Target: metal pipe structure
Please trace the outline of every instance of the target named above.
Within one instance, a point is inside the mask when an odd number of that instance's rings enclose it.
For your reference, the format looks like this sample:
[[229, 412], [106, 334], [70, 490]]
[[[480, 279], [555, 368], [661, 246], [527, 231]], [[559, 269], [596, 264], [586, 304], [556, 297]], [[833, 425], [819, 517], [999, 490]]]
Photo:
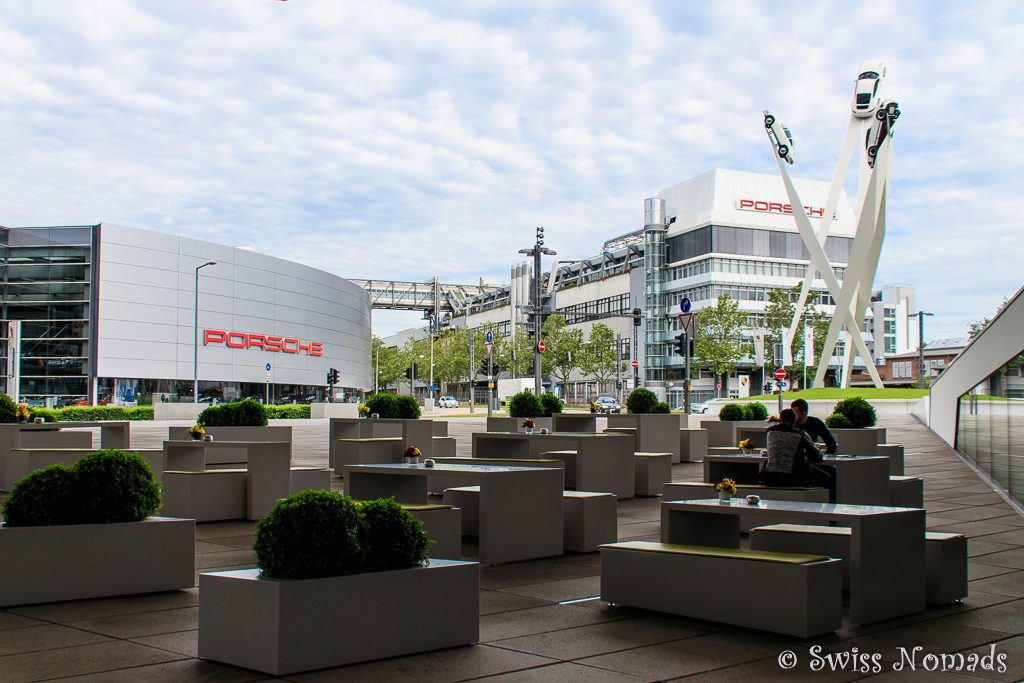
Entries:
[[209, 261], [200, 265], [195, 268], [194, 309], [194, 333], [193, 337], [194, 355], [194, 379], [193, 383], [194, 403], [198, 404], [198, 304], [198, 298], [199, 270], [208, 266], [217, 265], [217, 261]]
[[534, 248], [521, 250], [517, 253], [528, 255], [533, 257], [532, 301], [530, 311], [533, 322], [534, 336], [534, 344], [533, 348], [534, 356], [533, 370], [535, 385], [535, 395], [540, 395], [543, 391], [541, 353], [539, 346], [540, 345], [544, 314], [541, 301], [541, 255], [556, 255], [556, 252], [543, 246], [544, 227], [537, 227]]
[[919, 385], [921, 389], [926, 389], [925, 380], [927, 374], [924, 356], [925, 341], [924, 340], [924, 321], [925, 317], [934, 315], [933, 313], [921, 311], [911, 314], [907, 317], [919, 317]]

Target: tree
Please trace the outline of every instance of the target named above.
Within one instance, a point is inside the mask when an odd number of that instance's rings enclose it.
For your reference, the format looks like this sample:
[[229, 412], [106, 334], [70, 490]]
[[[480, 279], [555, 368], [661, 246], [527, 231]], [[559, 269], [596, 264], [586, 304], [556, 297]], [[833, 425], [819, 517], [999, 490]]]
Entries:
[[520, 377], [532, 374], [533, 362], [533, 348], [531, 339], [524, 329], [518, 329], [514, 338], [506, 336], [500, 338], [495, 334], [496, 349], [496, 362], [507, 369], [511, 377]]
[[460, 382], [469, 376], [469, 350], [465, 335], [460, 331], [448, 328], [441, 331], [435, 343], [434, 354], [434, 376], [443, 383], [442, 390], [447, 391], [447, 384]]
[[548, 317], [543, 326], [542, 338], [547, 347], [545, 352], [542, 356], [542, 371], [546, 374], [551, 373], [559, 382], [564, 387], [571, 372], [578, 367], [583, 348], [583, 331], [578, 327], [567, 327], [564, 315], [556, 314]]
[[[813, 303], [808, 301], [791, 344], [790, 354], [791, 364], [785, 367], [791, 377], [804, 379], [804, 326], [813, 330], [813, 357], [816, 363], [808, 363], [808, 376], [814, 376], [816, 367], [820, 360], [828, 330], [830, 319], [825, 313], [818, 311]], [[775, 348], [781, 341], [781, 328], [789, 328], [795, 313], [795, 301], [799, 298], [800, 284], [788, 289], [775, 289], [768, 292], [768, 303], [765, 309], [765, 359], [767, 367], [779, 367], [778, 361], [775, 357]]]
[[733, 300], [726, 294], [721, 294], [714, 307], [701, 309], [698, 316], [699, 334], [695, 346], [695, 355], [703, 366], [710, 368], [715, 375], [722, 378], [722, 386], [725, 387], [727, 374], [734, 370], [741, 358], [749, 353], [747, 345], [743, 343], [741, 333], [746, 324], [747, 314], [740, 311], [738, 301]]
[[389, 347], [384, 344], [383, 340], [375, 336], [371, 339], [371, 366], [377, 374], [377, 390], [381, 391], [389, 387], [394, 387], [399, 379], [404, 377], [404, 372], [410, 361], [407, 355], [403, 350], [396, 347]]
[[591, 328], [589, 337], [584, 345], [579, 364], [580, 370], [587, 375], [593, 375], [600, 386], [604, 384], [614, 377], [616, 372], [617, 352], [614, 330], [602, 323], [595, 323]]

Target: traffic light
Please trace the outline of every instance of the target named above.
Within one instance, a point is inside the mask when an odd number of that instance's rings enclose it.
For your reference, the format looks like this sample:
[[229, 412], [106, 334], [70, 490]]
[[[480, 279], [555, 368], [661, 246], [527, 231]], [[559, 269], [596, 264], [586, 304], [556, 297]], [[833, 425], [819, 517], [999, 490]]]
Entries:
[[332, 386], [338, 384], [339, 380], [339, 373], [337, 369], [332, 368], [328, 370], [327, 377], [327, 385]]
[[686, 343], [685, 336], [682, 332], [675, 337], [673, 344], [674, 350], [677, 355], [682, 356], [686, 356]]
[[416, 363], [413, 363], [410, 367], [406, 368], [405, 373], [405, 377], [409, 379], [416, 379], [418, 375], [417, 372], [418, 368]]
[[634, 327], [641, 327], [641, 318], [642, 312], [640, 308], [633, 308], [632, 311], [633, 319], [633, 323]]

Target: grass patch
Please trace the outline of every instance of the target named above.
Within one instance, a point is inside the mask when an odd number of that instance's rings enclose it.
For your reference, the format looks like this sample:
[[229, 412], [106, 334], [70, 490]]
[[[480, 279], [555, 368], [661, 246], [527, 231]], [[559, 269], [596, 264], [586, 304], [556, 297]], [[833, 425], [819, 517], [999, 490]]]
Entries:
[[[853, 397], [862, 397], [868, 400], [877, 399], [915, 399], [928, 395], [928, 389], [910, 388], [891, 388], [856, 387], [847, 389], [833, 388], [815, 388], [798, 391], [784, 391], [784, 400], [791, 401], [797, 398], [803, 398], [807, 400], [835, 400]], [[753, 400], [777, 400], [778, 394], [768, 394], [766, 395], [758, 395], [736, 400], [742, 402]]]

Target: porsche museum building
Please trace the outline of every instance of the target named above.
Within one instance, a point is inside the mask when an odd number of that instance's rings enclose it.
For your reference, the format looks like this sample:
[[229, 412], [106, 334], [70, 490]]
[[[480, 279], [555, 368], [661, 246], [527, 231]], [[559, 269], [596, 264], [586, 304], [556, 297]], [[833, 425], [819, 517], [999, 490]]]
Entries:
[[199, 402], [218, 402], [250, 397], [278, 402], [310, 402], [327, 400], [327, 371], [336, 369], [340, 377], [332, 399], [356, 402], [370, 385], [371, 303], [364, 289], [338, 276], [300, 264], [248, 250], [158, 232], [106, 224], [80, 226], [0, 228], [3, 336], [4, 391], [24, 403], [54, 407], [102, 404], [144, 405], [156, 402], [194, 402], [193, 376], [199, 377]]

